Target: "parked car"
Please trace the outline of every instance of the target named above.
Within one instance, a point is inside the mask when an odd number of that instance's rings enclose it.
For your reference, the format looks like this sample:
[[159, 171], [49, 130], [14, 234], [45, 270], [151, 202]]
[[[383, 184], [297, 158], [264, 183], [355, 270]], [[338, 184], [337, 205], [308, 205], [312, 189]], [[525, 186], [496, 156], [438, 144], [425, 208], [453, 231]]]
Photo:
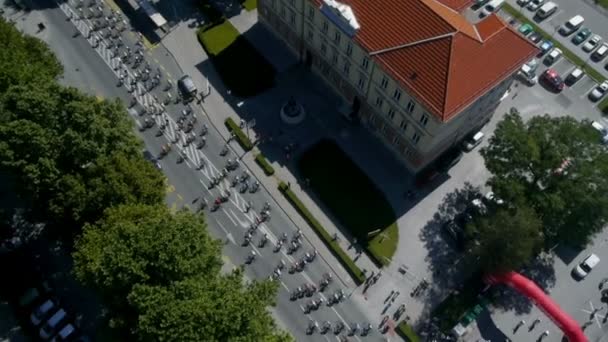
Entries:
[[602, 98], [608, 91], [608, 81], [604, 81], [604, 82], [593, 89], [589, 94], [589, 99], [595, 102]]
[[545, 2], [545, 0], [532, 0], [526, 7], [528, 10], [533, 12], [538, 10]]
[[44, 340], [48, 340], [58, 332], [58, 330], [67, 324], [68, 316], [64, 309], [60, 309], [49, 317], [45, 324], [41, 328], [39, 332], [40, 338]]
[[558, 61], [562, 56], [563, 54], [560, 48], [553, 48], [545, 58], [544, 60], [546, 65], [551, 65]]
[[78, 334], [77, 330], [73, 324], [69, 323], [59, 330], [59, 331], [51, 341], [52, 342], [74, 341], [74, 339]]
[[608, 131], [603, 125], [596, 121], [593, 121], [591, 124], [592, 127], [600, 133], [601, 141], [604, 144], [608, 144]]
[[538, 62], [536, 59], [532, 59], [532, 60], [522, 66], [518, 72], [517, 75], [524, 83], [530, 86], [536, 84], [538, 80], [538, 76], [536, 74], [536, 70], [538, 66]]
[[581, 263], [574, 268], [573, 273], [578, 279], [582, 279], [586, 277], [592, 270], [600, 261], [600, 259], [596, 254], [591, 254], [585, 258]]
[[545, 70], [541, 76], [541, 81], [542, 81], [552, 90], [556, 92], [560, 92], [562, 91], [564, 87], [564, 83], [562, 79], [557, 72], [553, 69], [548, 68], [550, 69]]
[[602, 37], [596, 34], [594, 34], [582, 47], [583, 51], [588, 52], [588, 53], [594, 50], [602, 41]]
[[535, 20], [540, 21], [541, 21], [547, 18], [556, 12], [558, 8], [558, 5], [553, 2], [549, 1], [540, 7], [540, 8], [535, 14]]
[[608, 53], [608, 43], [603, 43], [600, 47], [593, 52], [591, 56], [591, 59], [597, 62], [603, 60], [606, 56]]
[[576, 35], [573, 36], [572, 40], [573, 44], [578, 45], [580, 44], [588, 38], [591, 34], [592, 33], [590, 29], [586, 28], [582, 28]]
[[500, 7], [504, 4], [505, 0], [491, 0], [485, 5], [481, 11], [480, 16], [481, 18], [485, 17], [494, 12], [495, 12], [500, 9]]
[[475, 0], [475, 4], [473, 5], [477, 8], [480, 8], [481, 7], [490, 1], [491, 0]]
[[185, 75], [178, 80], [178, 87], [183, 97], [187, 100], [191, 99], [195, 97], [197, 93], [197, 89], [192, 79], [189, 75]]
[[446, 173], [449, 169], [455, 165], [461, 160], [463, 153], [461, 149], [456, 147], [454, 147], [442, 154], [442, 156], [438, 159], [437, 166], [438, 170]]
[[538, 57], [544, 56], [547, 53], [552, 49], [554, 45], [552, 41], [548, 40], [544, 40], [541, 44], [540, 46], [540, 50], [538, 54]]
[[528, 37], [529, 40], [535, 44], [538, 44], [542, 39], [542, 35], [538, 32], [532, 32]]
[[533, 28], [530, 24], [526, 23], [522, 25], [521, 25], [518, 30], [522, 35], [526, 36], [529, 34], [533, 32]]
[[470, 151], [480, 144], [484, 138], [484, 134], [481, 132], [477, 132], [469, 138], [464, 140], [463, 145], [463, 147], [465, 151]]
[[585, 20], [581, 15], [576, 15], [570, 19], [560, 27], [559, 31], [563, 36], [567, 36], [575, 32], [582, 27], [583, 24]]
[[157, 158], [152, 155], [152, 153], [147, 150], [146, 149], [143, 153], [145, 159], [149, 161], [159, 170], [163, 169], [162, 168], [162, 166]]
[[56, 305], [54, 301], [50, 299], [48, 299], [39, 306], [31, 313], [30, 317], [31, 323], [35, 326], [39, 325], [47, 318], [54, 313], [57, 309]]
[[566, 86], [571, 86], [573, 85], [577, 82], [586, 74], [584, 72], [581, 68], [577, 67], [566, 77], [565, 82]]
[[517, 0], [516, 4], [522, 7], [526, 6], [531, 0]]

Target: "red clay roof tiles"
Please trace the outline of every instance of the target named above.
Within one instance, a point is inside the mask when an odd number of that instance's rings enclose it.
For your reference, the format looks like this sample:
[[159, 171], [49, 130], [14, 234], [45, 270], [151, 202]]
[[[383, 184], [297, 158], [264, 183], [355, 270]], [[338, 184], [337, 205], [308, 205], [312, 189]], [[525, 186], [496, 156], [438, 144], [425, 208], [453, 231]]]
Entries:
[[[457, 5], [468, 1], [462, 0], [338, 0], [350, 6], [360, 26], [354, 38], [378, 63], [384, 70], [396, 80], [431, 112], [441, 120], [446, 121], [455, 116], [475, 100], [510, 75], [522, 64], [536, 53], [536, 47], [510, 28], [493, 14], [476, 25], [470, 23], [456, 11]], [[320, 0], [310, 0], [317, 4]]]

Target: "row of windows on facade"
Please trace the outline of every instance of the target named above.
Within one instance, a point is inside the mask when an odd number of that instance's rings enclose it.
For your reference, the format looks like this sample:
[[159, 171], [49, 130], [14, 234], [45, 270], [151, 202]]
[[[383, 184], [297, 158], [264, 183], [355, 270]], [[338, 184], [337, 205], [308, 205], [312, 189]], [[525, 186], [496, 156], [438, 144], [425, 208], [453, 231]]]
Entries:
[[[407, 105], [406, 109], [407, 113], [412, 114], [415, 108], [415, 104], [414, 101], [410, 100]], [[426, 126], [428, 122], [429, 118], [427, 114], [422, 114], [419, 120], [419, 122], [422, 126]], [[383, 96], [378, 95], [375, 102], [377, 107], [381, 108], [384, 102]], [[394, 116], [395, 112], [394, 108], [390, 107], [388, 112], [388, 116], [392, 119]], [[393, 98], [397, 101], [399, 100], [401, 92], [397, 89], [394, 94]]]
[[[380, 118], [374, 116], [374, 120], [379, 120], [381, 127], [380, 132], [381, 130], [382, 135], [386, 136], [390, 128], [389, 124], [385, 122], [382, 122]], [[392, 140], [392, 143], [398, 150], [400, 146], [400, 135], [395, 133]], [[413, 151], [404, 144], [402, 144], [402, 151], [407, 157], [411, 157], [413, 155]], [[412, 138], [414, 145], [417, 144], [420, 139], [420, 135], [418, 133], [414, 133], [414, 135]]]
[[[403, 117], [399, 125], [399, 127], [404, 133], [407, 129], [408, 125], [408, 121]], [[394, 120], [396, 114], [396, 110], [392, 107], [389, 107], [387, 115], [390, 120]], [[426, 126], [428, 122], [428, 115], [422, 114], [418, 121], [422, 126]], [[412, 140], [416, 145], [420, 139], [421, 134], [415, 131], [412, 137]], [[384, 102], [383, 98], [379, 95], [376, 99], [376, 107], [381, 108]], [[410, 114], [413, 110], [415, 105], [413, 101], [408, 102], [408, 111]]]

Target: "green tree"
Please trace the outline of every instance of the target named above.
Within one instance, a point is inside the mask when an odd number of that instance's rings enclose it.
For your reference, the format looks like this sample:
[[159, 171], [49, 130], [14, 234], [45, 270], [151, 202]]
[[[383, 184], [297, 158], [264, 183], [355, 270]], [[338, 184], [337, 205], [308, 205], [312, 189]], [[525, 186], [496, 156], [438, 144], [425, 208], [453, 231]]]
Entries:
[[7, 90], [11, 85], [24, 84], [44, 84], [54, 80], [63, 73], [63, 68], [46, 44], [37, 38], [25, 35], [18, 31], [15, 26], [7, 22], [1, 17], [0, 18], [0, 63], [0, 94]]
[[105, 299], [111, 311], [113, 327], [127, 329], [142, 341], [288, 341], [290, 337], [277, 329], [267, 307], [273, 305], [277, 289], [277, 283], [268, 281], [245, 283], [240, 269], [228, 274], [221, 274], [221, 242], [208, 236], [203, 216], [185, 210], [172, 214], [165, 205], [123, 205], [107, 210], [103, 219], [96, 224], [86, 226], [75, 247], [74, 258], [74, 272], [81, 282], [99, 291]]
[[207, 276], [191, 278], [181, 282], [177, 282], [168, 287], [141, 285], [137, 285], [127, 299], [134, 306], [139, 318], [135, 330], [140, 341], [264, 341], [273, 342], [292, 341], [291, 337], [278, 329], [267, 307], [274, 304], [277, 287], [277, 283], [269, 281], [255, 282], [243, 285], [242, 273], [238, 270], [230, 274], [212, 277]]
[[15, 177], [17, 191], [32, 203], [31, 213], [35, 213], [35, 219], [64, 227], [78, 227], [85, 222], [95, 222], [107, 207], [118, 204], [140, 202], [150, 204], [161, 203], [164, 196], [163, 175], [145, 162], [141, 152], [141, 144], [134, 134], [132, 124], [120, 102], [100, 101], [93, 97], [85, 95], [73, 88], [66, 88], [52, 82], [45, 84], [31, 84], [12, 86], [0, 97], [0, 169]]
[[608, 218], [608, 177], [608, 155], [604, 147], [599, 142], [599, 136], [587, 120], [580, 122], [571, 117], [561, 117], [537, 116], [525, 123], [517, 113], [510, 113], [500, 122], [488, 146], [481, 150], [487, 167], [493, 175], [488, 183], [497, 195], [508, 202], [521, 206], [527, 203], [535, 210], [542, 222], [544, 236], [552, 243], [561, 242], [578, 246], [584, 246], [591, 236], [601, 230]]
[[465, 230], [468, 237], [467, 242], [467, 250], [476, 260], [483, 272], [499, 272], [517, 269], [530, 260], [538, 252], [542, 245], [542, 224], [533, 209], [529, 207], [522, 207], [517, 209], [501, 207], [487, 215], [478, 217], [466, 226]]
[[222, 264], [220, 253], [222, 244], [208, 235], [203, 217], [184, 210], [172, 215], [166, 206], [160, 205], [153, 206], [137, 204], [108, 208], [103, 219], [97, 223], [86, 225], [81, 236], [77, 241], [74, 256], [74, 268], [77, 278], [85, 284], [95, 288], [112, 303], [122, 304], [134, 285], [167, 286], [173, 282], [183, 280], [189, 277], [205, 274], [214, 275], [219, 272]]

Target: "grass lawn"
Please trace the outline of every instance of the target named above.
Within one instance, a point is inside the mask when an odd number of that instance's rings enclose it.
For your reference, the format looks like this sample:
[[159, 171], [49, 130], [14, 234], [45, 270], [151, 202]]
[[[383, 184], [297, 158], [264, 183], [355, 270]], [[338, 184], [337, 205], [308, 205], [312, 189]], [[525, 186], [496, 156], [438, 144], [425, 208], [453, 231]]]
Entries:
[[257, 8], [257, 0], [244, 0], [243, 2], [242, 0], [242, 5], [247, 11], [251, 11]]
[[274, 83], [275, 71], [272, 65], [262, 56], [255, 49], [236, 29], [227, 19], [221, 23], [217, 25], [200, 29], [197, 33], [199, 40], [209, 55], [215, 67], [227, 88], [231, 90], [233, 95], [240, 97], [246, 97], [256, 95], [273, 86]]
[[[364, 173], [333, 141], [323, 140], [304, 153], [298, 162], [299, 171], [304, 179], [309, 179], [311, 188], [342, 226], [348, 229], [368, 250], [378, 263], [388, 264], [396, 249], [398, 241], [398, 233], [395, 214], [383, 194]], [[377, 230], [382, 231], [370, 240], [367, 234]]]
[[607, 9], [608, 9], [608, 0], [596, 0], [597, 3], [601, 6]]

